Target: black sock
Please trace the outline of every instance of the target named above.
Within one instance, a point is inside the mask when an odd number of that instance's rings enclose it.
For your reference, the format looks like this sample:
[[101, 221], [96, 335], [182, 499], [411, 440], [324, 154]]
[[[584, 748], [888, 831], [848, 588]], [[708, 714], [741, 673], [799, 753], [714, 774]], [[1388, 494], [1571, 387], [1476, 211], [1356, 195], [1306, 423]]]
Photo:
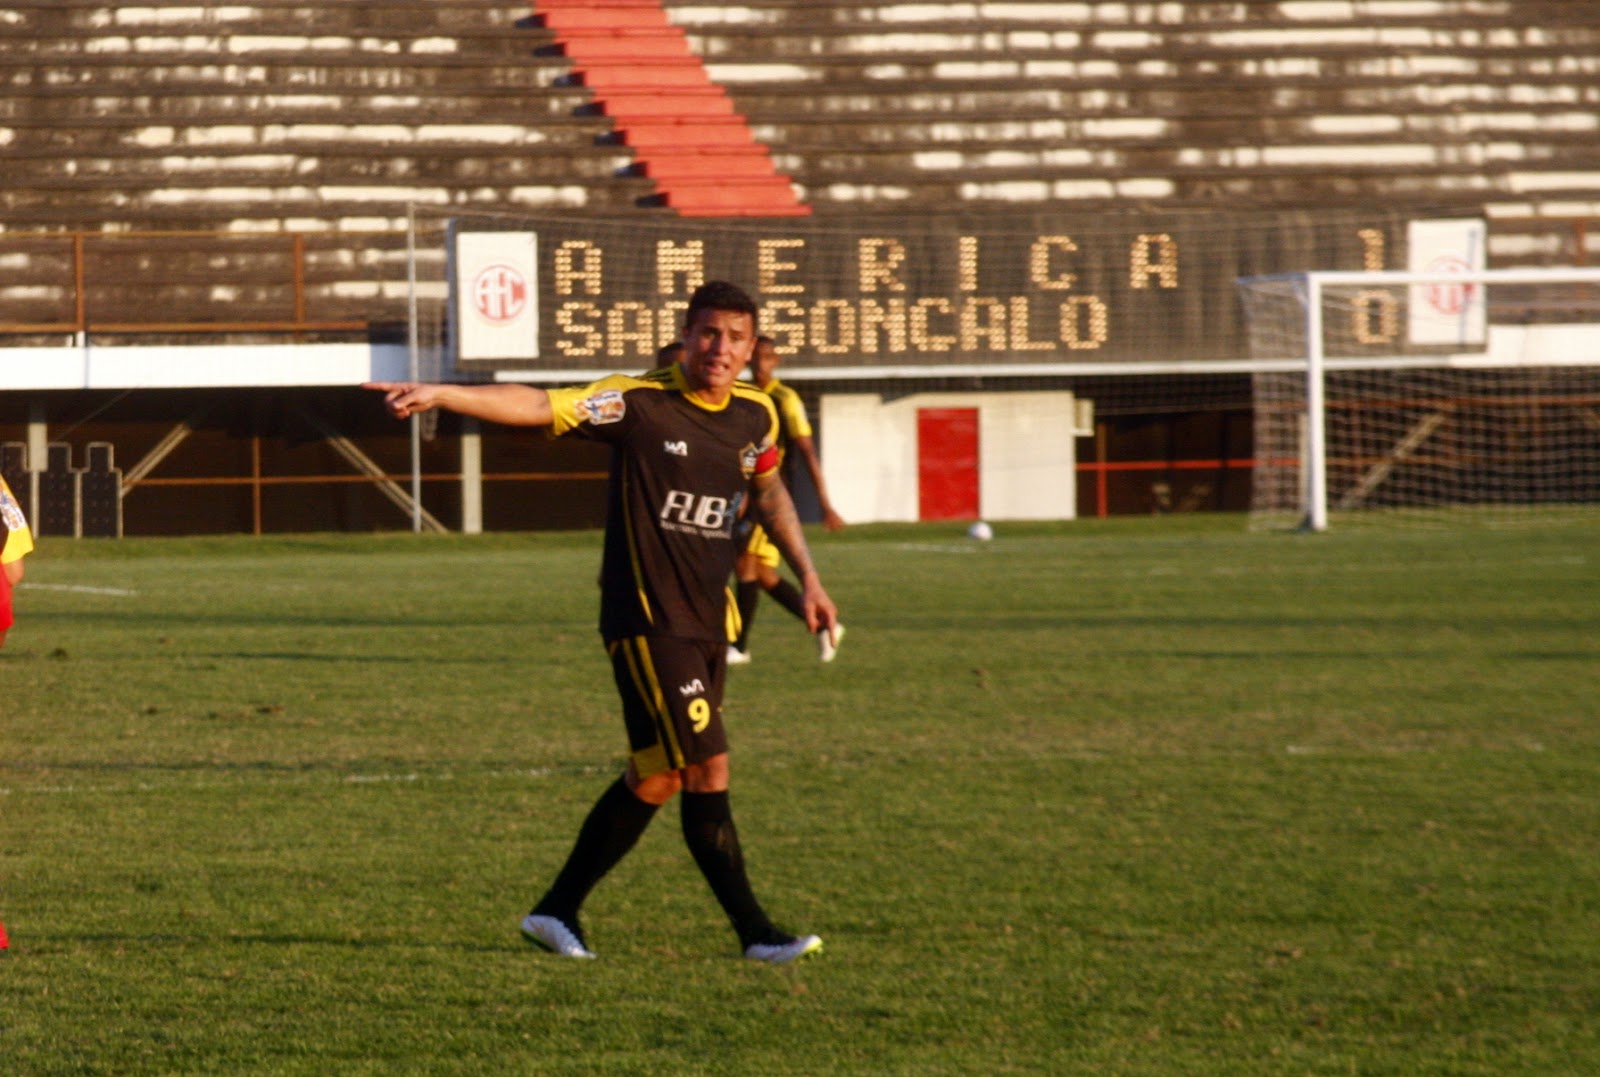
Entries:
[[767, 592], [786, 609], [792, 614], [803, 621], [805, 620], [805, 613], [803, 597], [801, 591], [789, 580], [780, 578], [778, 582]]
[[728, 792], [696, 793], [687, 791], [681, 794], [681, 815], [685, 840], [696, 862], [739, 936], [742, 949], [754, 943], [768, 941], [775, 929], [755, 897], [748, 882], [739, 841], [732, 821]]
[[600, 797], [583, 823], [568, 859], [554, 882], [532, 911], [537, 915], [555, 916], [577, 931], [577, 911], [592, 888], [635, 844], [654, 816], [658, 806], [642, 801], [634, 795], [623, 778], [619, 778]]
[[741, 623], [739, 635], [735, 645], [741, 651], [747, 651], [749, 634], [755, 618], [762, 589], [760, 581], [745, 581], [741, 580], [737, 582], [736, 601]]

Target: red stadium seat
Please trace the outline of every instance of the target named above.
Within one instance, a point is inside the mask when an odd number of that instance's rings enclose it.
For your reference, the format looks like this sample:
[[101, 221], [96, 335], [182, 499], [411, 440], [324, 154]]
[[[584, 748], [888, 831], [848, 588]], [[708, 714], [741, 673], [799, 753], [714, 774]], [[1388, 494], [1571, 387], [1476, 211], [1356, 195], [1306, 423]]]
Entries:
[[573, 62], [575, 81], [592, 91], [600, 113], [612, 119], [618, 138], [639, 156], [632, 174], [654, 180], [660, 203], [686, 216], [805, 215], [811, 210], [796, 197], [788, 177], [776, 173], [766, 147], [761, 146], [725, 91], [711, 80], [699, 58], [693, 54], [684, 31], [671, 23], [658, 0], [538, 0], [535, 21], [554, 34], [558, 48]]

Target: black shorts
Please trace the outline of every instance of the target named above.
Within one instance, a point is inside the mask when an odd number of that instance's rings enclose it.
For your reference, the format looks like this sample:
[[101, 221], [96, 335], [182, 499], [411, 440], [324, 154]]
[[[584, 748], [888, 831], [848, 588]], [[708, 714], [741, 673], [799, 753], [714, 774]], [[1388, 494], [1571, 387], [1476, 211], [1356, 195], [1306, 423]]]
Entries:
[[634, 770], [640, 778], [702, 762], [729, 750], [721, 713], [726, 671], [726, 644], [696, 640], [640, 636], [610, 641], [606, 644], [621, 699]]

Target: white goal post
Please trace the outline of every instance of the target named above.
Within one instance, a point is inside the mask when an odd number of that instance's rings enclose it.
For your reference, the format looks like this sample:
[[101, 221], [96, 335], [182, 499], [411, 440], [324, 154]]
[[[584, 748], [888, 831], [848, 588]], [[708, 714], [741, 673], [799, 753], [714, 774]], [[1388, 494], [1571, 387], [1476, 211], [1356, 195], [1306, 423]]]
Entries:
[[1514, 511], [1600, 505], [1600, 268], [1554, 268], [1448, 272], [1306, 272], [1239, 280], [1255, 371], [1255, 463], [1252, 498], [1253, 524], [1295, 524], [1317, 532], [1328, 528], [1331, 512], [1440, 519], [1465, 511]]

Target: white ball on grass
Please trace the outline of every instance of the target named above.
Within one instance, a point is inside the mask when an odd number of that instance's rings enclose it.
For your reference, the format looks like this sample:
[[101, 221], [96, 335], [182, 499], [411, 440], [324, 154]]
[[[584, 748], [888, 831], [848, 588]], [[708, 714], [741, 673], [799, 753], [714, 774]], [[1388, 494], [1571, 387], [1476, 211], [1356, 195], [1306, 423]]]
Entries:
[[971, 524], [967, 531], [968, 537], [978, 541], [990, 541], [993, 537], [993, 529], [987, 522], [980, 520]]

